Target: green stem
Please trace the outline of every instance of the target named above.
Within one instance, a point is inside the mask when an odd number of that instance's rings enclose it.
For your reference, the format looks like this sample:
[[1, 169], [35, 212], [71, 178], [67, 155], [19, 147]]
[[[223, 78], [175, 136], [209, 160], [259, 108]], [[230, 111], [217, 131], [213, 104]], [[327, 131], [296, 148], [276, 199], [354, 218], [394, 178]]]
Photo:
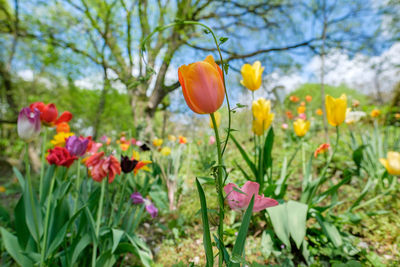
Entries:
[[44, 179], [45, 154], [45, 151], [47, 139], [47, 128], [45, 128], [43, 132], [42, 144], [41, 151], [41, 161], [40, 178], [40, 182], [39, 195], [39, 199], [42, 199], [42, 194]]
[[[120, 202], [118, 208], [117, 214], [116, 217], [116, 221], [118, 225], [119, 221], [119, 220], [121, 212], [124, 199], [125, 199], [126, 189], [127, 182], [129, 177], [128, 178], [128, 174], [125, 174], [124, 177], [125, 180], [123, 185], [121, 199], [120, 197]], [[112, 215], [111, 217], [113, 217]]]
[[217, 175], [216, 188], [218, 196], [219, 204], [219, 214], [218, 235], [219, 241], [221, 245], [221, 247], [219, 253], [219, 266], [222, 266], [223, 262], [223, 253], [222, 247], [224, 246], [223, 235], [223, 231], [224, 209], [224, 197], [222, 191], [223, 184], [222, 177], [223, 168], [222, 167], [222, 158], [221, 143], [219, 138], [219, 134], [214, 114], [212, 113], [211, 112], [210, 117], [211, 117], [215, 134], [217, 148], [218, 160], [218, 170]]
[[103, 207], [104, 198], [105, 192], [105, 187], [107, 180], [108, 179], [103, 179], [101, 186], [101, 191], [100, 200], [97, 213], [96, 227], [95, 234], [97, 240], [94, 242], [93, 246], [92, 263], [92, 267], [96, 267], [97, 245], [98, 247], [99, 237], [100, 225]]
[[75, 214], [77, 210], [78, 202], [80, 191], [80, 183], [81, 185], [80, 178], [80, 162], [78, 158], [77, 163], [77, 170], [76, 187], [76, 195], [74, 207], [73, 214]]
[[304, 140], [302, 139], [301, 145], [301, 149], [302, 155], [301, 153], [302, 165], [303, 181], [303, 190], [305, 189], [305, 185], [309, 182], [305, 179], [308, 179], [308, 177], [306, 177], [306, 160]]
[[34, 220], [35, 229], [37, 236], [37, 240], [35, 237], [35, 239], [40, 252], [41, 249], [40, 242], [40, 236], [38, 222], [38, 217], [36, 211], [38, 210], [35, 208], [34, 201], [34, 197], [33, 193], [31, 177], [30, 173], [29, 154], [29, 145], [27, 142], [25, 145], [25, 159], [24, 157], [25, 162], [25, 166], [26, 178], [28, 183], [28, 187], [30, 200], [32, 212]]
[[55, 181], [56, 180], [54, 176], [55, 175], [53, 175], [50, 186], [50, 190], [48, 196], [46, 211], [45, 219], [44, 232], [44, 237], [42, 243], [42, 247], [41, 256], [40, 267], [45, 266], [45, 254], [47, 247], [48, 229], [49, 225], [50, 213], [50, 207], [51, 205]]

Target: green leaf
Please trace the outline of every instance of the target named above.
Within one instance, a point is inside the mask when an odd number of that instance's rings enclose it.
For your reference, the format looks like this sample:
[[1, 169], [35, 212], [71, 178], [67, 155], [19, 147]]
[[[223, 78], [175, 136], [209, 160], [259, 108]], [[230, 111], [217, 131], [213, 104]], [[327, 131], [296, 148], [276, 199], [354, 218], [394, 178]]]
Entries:
[[53, 178], [56, 167], [56, 165], [55, 164], [51, 164], [47, 169], [46, 173], [43, 178], [43, 182], [42, 185], [43, 185], [40, 202], [41, 205], [44, 205], [46, 198], [47, 198], [51, 182], [52, 177]]
[[290, 233], [288, 223], [288, 216], [287, 211], [286, 204], [282, 204], [277, 206], [268, 208], [267, 212], [270, 217], [272, 224], [275, 233], [281, 241], [282, 242], [289, 248], [291, 248], [290, 242], [289, 237], [290, 239]]
[[17, 178], [21, 187], [22, 191], [24, 190], [25, 186], [25, 179], [19, 170], [15, 167], [13, 167], [13, 171]]
[[[248, 230], [253, 210], [254, 205], [254, 201], [255, 195], [253, 195], [248, 207], [243, 217], [242, 223], [239, 230], [234, 246], [232, 250], [232, 259], [234, 259], [238, 257], [244, 257], [244, 248]], [[233, 267], [238, 267], [241, 265], [238, 263], [234, 263], [230, 266]]]
[[75, 264], [75, 263], [79, 256], [82, 251], [90, 244], [91, 244], [92, 240], [89, 234], [83, 234], [85, 235], [81, 236], [79, 240], [72, 250], [73, 251], [70, 263], [71, 265]]
[[219, 40], [220, 41], [219, 45], [221, 45], [227, 41], [228, 41], [229, 38], [225, 37], [220, 37]]
[[232, 140], [238, 149], [242, 157], [245, 161], [249, 167], [250, 169], [253, 173], [254, 177], [257, 177], [257, 172], [255, 164], [252, 162], [243, 148], [237, 141], [232, 134], [230, 136]]
[[205, 195], [202, 187], [198, 179], [196, 177], [196, 183], [199, 195], [200, 200], [202, 217], [203, 229], [203, 240], [206, 256], [207, 262], [207, 266], [212, 267], [213, 265], [213, 254], [211, 240], [207, 210], [207, 207]]
[[363, 159], [363, 150], [368, 146], [366, 145], [362, 145], [357, 148], [357, 149], [353, 151], [353, 155], [352, 156], [353, 160], [355, 163], [357, 167], [357, 170], [360, 170], [361, 166], [361, 163]]
[[288, 225], [289, 231], [291, 236], [295, 242], [298, 249], [299, 249], [303, 242], [306, 232], [306, 220], [308, 208], [308, 206], [302, 203], [294, 201], [290, 201], [287, 203]]
[[341, 236], [339, 232], [335, 226], [329, 222], [325, 221], [323, 217], [319, 214], [316, 214], [316, 218], [324, 232], [331, 241], [335, 246], [335, 247], [339, 247], [342, 246], [343, 242]]
[[124, 233], [124, 231], [117, 229], [112, 229], [113, 240], [113, 244], [111, 252], [113, 253], [117, 247], [120, 242], [122, 237], [123, 237]]
[[147, 267], [151, 267], [152, 265], [152, 256], [151, 251], [147, 246], [141, 239], [134, 235], [130, 235], [126, 233], [126, 235], [129, 240], [136, 250], [132, 252], [141, 260], [141, 261], [144, 266]]
[[272, 166], [272, 155], [271, 157], [274, 140], [274, 134], [273, 127], [271, 127], [270, 130], [269, 130], [264, 143], [264, 164], [264, 169], [266, 170]]
[[25, 247], [28, 241], [31, 236], [26, 224], [25, 213], [24, 202], [23, 197], [22, 195], [14, 209], [14, 219], [15, 229], [19, 229], [16, 233], [18, 238], [19, 244], [23, 247]]
[[1, 237], [2, 235], [2, 240], [7, 251], [16, 262], [21, 266], [27, 267], [32, 266], [33, 266], [33, 262], [21, 252], [24, 250], [20, 248], [17, 237], [16, 237], [10, 233], [5, 229], [2, 227], [0, 227]]
[[107, 267], [111, 267], [115, 264], [116, 260], [116, 258], [110, 250], [107, 251], [102, 253], [101, 253], [99, 257], [96, 262], [96, 266]]
[[235, 164], [242, 173], [243, 175], [246, 179], [246, 180], [253, 181], [244, 169], [235, 161]]
[[[29, 185], [26, 181], [25, 186], [25, 188], [23, 194], [24, 205], [25, 215], [25, 221], [30, 233], [35, 240], [36, 242], [40, 242], [40, 238], [43, 232], [43, 229], [42, 216], [38, 201], [36, 197], [35, 193], [32, 188], [32, 199], [31, 197], [29, 189]], [[36, 212], [36, 219], [34, 215], [34, 214], [34, 209]], [[35, 218], [37, 221], [35, 223]]]

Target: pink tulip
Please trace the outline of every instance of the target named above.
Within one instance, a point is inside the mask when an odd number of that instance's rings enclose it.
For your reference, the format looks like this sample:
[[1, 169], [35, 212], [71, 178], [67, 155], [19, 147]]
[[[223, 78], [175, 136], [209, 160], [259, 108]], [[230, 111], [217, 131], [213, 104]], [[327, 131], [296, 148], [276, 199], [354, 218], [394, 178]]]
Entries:
[[216, 141], [215, 137], [214, 136], [210, 136], [209, 141], [209, 145], [213, 145]]
[[298, 118], [305, 120], [307, 119], [307, 117], [305, 113], [302, 113], [298, 115]]
[[[268, 198], [258, 194], [259, 190], [259, 185], [257, 182], [247, 181], [242, 188], [238, 188], [235, 184], [231, 183], [227, 184], [224, 188], [224, 190], [227, 196], [228, 203], [231, 209], [236, 210], [243, 210], [247, 209], [253, 195], [255, 195], [254, 203], [253, 212], [257, 212], [266, 209], [266, 208], [275, 206], [279, 204], [275, 199]], [[233, 190], [234, 186], [244, 193]]]

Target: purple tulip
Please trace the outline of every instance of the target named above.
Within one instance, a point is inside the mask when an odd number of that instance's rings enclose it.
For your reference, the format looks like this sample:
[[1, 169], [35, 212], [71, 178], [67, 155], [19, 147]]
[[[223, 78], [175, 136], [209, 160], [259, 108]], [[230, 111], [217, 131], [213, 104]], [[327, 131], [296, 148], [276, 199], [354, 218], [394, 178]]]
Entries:
[[135, 204], [140, 204], [144, 203], [144, 199], [142, 195], [138, 192], [135, 192], [131, 194], [131, 197], [130, 197], [134, 205]]
[[150, 214], [152, 218], [155, 218], [158, 214], [158, 210], [154, 205], [154, 204], [149, 201], [148, 200], [149, 204], [147, 206], [146, 204], [146, 209], [149, 214]]
[[82, 156], [85, 154], [89, 141], [88, 139], [80, 139], [80, 138], [76, 136], [72, 136], [68, 138], [67, 138], [65, 147], [69, 152], [72, 155], [78, 156]]
[[36, 108], [35, 107], [32, 111], [29, 107], [24, 107], [20, 112], [18, 117], [17, 126], [17, 130], [19, 137], [23, 140], [27, 142], [29, 142], [36, 138], [39, 135], [41, 127], [40, 115], [40, 111]]

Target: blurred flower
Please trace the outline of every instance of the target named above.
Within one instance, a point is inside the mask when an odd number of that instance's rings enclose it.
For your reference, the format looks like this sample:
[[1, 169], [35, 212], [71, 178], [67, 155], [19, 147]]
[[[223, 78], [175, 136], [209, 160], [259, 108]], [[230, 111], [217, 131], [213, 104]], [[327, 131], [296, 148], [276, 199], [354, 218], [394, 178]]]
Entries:
[[[215, 113], [214, 111], [215, 122], [216, 120], [217, 129], [220, 125], [221, 121], [221, 116], [220, 112], [216, 111]], [[209, 124], [212, 129], [214, 128], [213, 125], [213, 121], [212, 123], [211, 115], [209, 119]]]
[[134, 150], [132, 152], [132, 158], [138, 160], [139, 162], [140, 156], [139, 152], [138, 152]]
[[71, 155], [68, 150], [64, 147], [55, 147], [55, 148], [48, 151], [49, 153], [46, 158], [49, 164], [53, 165], [69, 167], [77, 158], [75, 155]]
[[303, 100], [300, 104], [300, 106], [301, 106], [305, 107], [306, 105], [306, 104]]
[[100, 182], [106, 177], [108, 176], [108, 183], [112, 183], [116, 175], [121, 173], [121, 168], [120, 164], [117, 159], [113, 156], [104, 157], [104, 152], [100, 152], [92, 155], [86, 160], [85, 164], [89, 169], [89, 173], [93, 180]]
[[57, 133], [64, 132], [70, 132], [70, 127], [68, 123], [66, 122], [62, 122], [58, 124], [57, 123], [56, 131]]
[[303, 119], [301, 120], [306, 120], [307, 118], [306, 114], [304, 113], [300, 113], [298, 116], [298, 118]]
[[287, 123], [283, 123], [281, 126], [282, 129], [284, 130], [288, 129], [288, 124]]
[[152, 161], [145, 160], [143, 161], [138, 161], [138, 162], [135, 167], [134, 170], [134, 171], [135, 176], [140, 169], [141, 169], [145, 171], [150, 171], [150, 170], [147, 165], [152, 163]]
[[163, 156], [167, 156], [171, 154], [171, 148], [167, 147], [163, 147], [160, 152]]
[[345, 94], [343, 94], [338, 98], [334, 98], [330, 95], [326, 95], [325, 102], [327, 117], [329, 123], [333, 126], [338, 126], [342, 123], [344, 122], [346, 116], [347, 104], [347, 98]]
[[27, 142], [29, 142], [36, 138], [40, 133], [41, 126], [40, 119], [40, 113], [38, 109], [34, 109], [33, 112], [30, 108], [26, 107], [22, 108], [18, 116], [17, 127], [18, 136], [23, 140]]
[[58, 112], [56, 107], [55, 104], [51, 103], [46, 105], [42, 102], [35, 102], [30, 105], [30, 109], [33, 111], [36, 107], [40, 112], [40, 117], [41, 121], [47, 125], [54, 126], [52, 125], [57, 125], [63, 122], [69, 122], [72, 118], [72, 114], [68, 111], [64, 111], [58, 119], [57, 120], [58, 114]]
[[89, 140], [84, 138], [79, 138], [75, 136], [71, 136], [66, 139], [66, 141], [65, 146], [71, 155], [79, 156], [83, 156], [86, 152], [89, 142]]
[[122, 143], [120, 144], [120, 148], [123, 152], [124, 151], [128, 150], [130, 145], [128, 144], [130, 143]]
[[121, 155], [121, 164], [120, 162], [121, 170], [125, 173], [129, 173], [133, 171], [136, 166], [138, 162], [138, 161], [134, 159], [130, 160], [128, 156], [125, 156]]
[[101, 142], [106, 144], [107, 146], [111, 144], [111, 138], [110, 138], [105, 135], [103, 135], [100, 139]]
[[395, 115], [394, 115], [396, 119], [400, 119], [400, 113], [395, 113]]
[[290, 101], [294, 103], [298, 102], [300, 100], [297, 96], [293, 95], [292, 94], [289, 98]]
[[197, 62], [179, 67], [178, 72], [179, 81], [181, 85], [184, 97], [189, 108], [196, 113], [201, 114], [211, 114], [218, 110], [222, 104], [224, 100], [225, 93], [224, 89], [223, 74], [221, 69], [215, 62], [213, 57], [209, 54], [204, 61]]
[[293, 124], [294, 128], [294, 130], [297, 136], [301, 137], [305, 135], [308, 131], [310, 126], [310, 121], [306, 121], [302, 119], [298, 118]]
[[[257, 182], [247, 181], [241, 189], [236, 185], [232, 183], [227, 184], [224, 188], [226, 194], [226, 198], [231, 209], [236, 210], [246, 210], [254, 194], [254, 201], [253, 212], [257, 212], [266, 209], [266, 208], [275, 206], [279, 204], [276, 200], [269, 198], [263, 196], [265, 195], [259, 195], [259, 185]], [[243, 192], [237, 192], [232, 188], [236, 188]]]
[[157, 139], [153, 139], [153, 145], [156, 147], [158, 147], [162, 145], [163, 144], [163, 140], [159, 138], [155, 138]]
[[358, 107], [360, 104], [361, 103], [357, 100], [353, 100], [352, 103], [352, 107]]
[[323, 115], [323, 110], [320, 108], [319, 108], [315, 111], [316, 115], [321, 116]]
[[92, 139], [90, 135], [89, 137], [85, 138], [89, 140], [88, 146], [87, 147], [87, 151], [89, 154], [93, 154], [98, 152], [98, 151], [103, 145], [102, 143], [98, 143], [93, 140]]
[[310, 95], [306, 95], [305, 99], [307, 102], [311, 102], [312, 100], [312, 96]]
[[318, 155], [322, 153], [325, 153], [330, 148], [330, 144], [326, 143], [322, 144], [316, 149], [314, 153], [314, 157], [317, 158]]
[[216, 141], [215, 137], [214, 136], [210, 136], [209, 141], [209, 145], [213, 145]]
[[253, 63], [253, 65], [248, 64], [244, 64], [241, 69], [241, 72], [243, 80], [239, 82], [248, 89], [252, 91], [258, 90], [260, 88], [262, 81], [262, 74], [264, 70], [264, 67], [262, 67], [260, 61], [257, 61]]
[[145, 206], [146, 210], [150, 215], [153, 219], [154, 218], [158, 215], [158, 210], [152, 202], [146, 199], [145, 200]]
[[346, 114], [345, 123], [348, 124], [352, 124], [358, 122], [362, 117], [366, 116], [366, 113], [361, 111], [351, 111], [350, 107], [349, 109], [348, 107]]
[[286, 115], [289, 120], [292, 120], [294, 117], [293, 113], [290, 111], [286, 111]]
[[176, 136], [172, 135], [168, 135], [168, 140], [172, 142], [175, 142], [176, 140]]
[[381, 113], [379, 109], [373, 109], [370, 114], [371, 116], [371, 117], [375, 118], [379, 116]]
[[68, 132], [69, 133], [64, 132], [60, 132], [56, 134], [50, 142], [52, 144], [56, 147], [64, 147], [66, 142], [66, 139], [74, 135], [74, 133]]
[[2, 193], [6, 192], [6, 188], [4, 186], [0, 186], [0, 193]]
[[138, 192], [133, 192], [135, 193], [132, 193], [130, 197], [134, 205], [135, 204], [140, 204], [144, 203], [144, 199], [142, 195]]
[[183, 136], [180, 135], [178, 138], [179, 139], [179, 143], [182, 144], [186, 144], [187, 142], [187, 138]]
[[382, 158], [380, 159], [380, 163], [384, 166], [389, 174], [399, 176], [400, 174], [400, 153], [398, 152], [390, 151], [387, 153], [387, 157], [386, 159]]
[[306, 109], [306, 107], [304, 106], [299, 106], [297, 109], [298, 114], [300, 114], [305, 113]]

